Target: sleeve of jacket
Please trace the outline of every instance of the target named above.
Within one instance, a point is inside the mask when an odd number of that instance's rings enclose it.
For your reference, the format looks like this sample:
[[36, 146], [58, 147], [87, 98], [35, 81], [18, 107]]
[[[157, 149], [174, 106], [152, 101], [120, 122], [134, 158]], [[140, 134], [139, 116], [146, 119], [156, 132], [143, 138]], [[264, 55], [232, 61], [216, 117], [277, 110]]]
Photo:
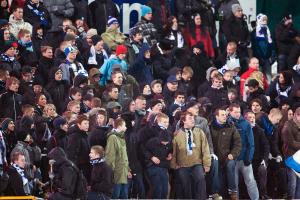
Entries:
[[253, 131], [250, 124], [248, 122], [247, 125], [248, 123], [247, 128], [249, 130], [249, 134], [248, 132], [247, 137], [249, 145], [249, 155], [248, 160], [250, 161], [254, 160], [253, 159], [255, 148], [254, 140]]
[[107, 164], [111, 167], [114, 172], [115, 167], [116, 151], [116, 140], [117, 140], [116, 136], [112, 135], [108, 137], [106, 149], [105, 154], [107, 156], [105, 156]]
[[211, 133], [209, 128], [207, 119], [204, 118], [203, 120], [204, 120], [202, 127], [201, 127], [205, 135], [209, 146], [210, 152], [212, 154], [214, 154], [214, 149], [212, 140]]
[[200, 138], [202, 155], [203, 157], [201, 158], [203, 162], [203, 166], [206, 167], [210, 167], [211, 165], [211, 156], [209, 148], [209, 145], [205, 135], [201, 129], [200, 130]]
[[300, 148], [300, 142], [295, 140], [297, 139], [295, 138], [293, 133], [290, 128], [286, 127], [285, 129], [286, 129], [285, 135], [287, 136], [287, 140], [288, 148], [295, 150], [293, 151], [298, 151]]
[[232, 143], [232, 148], [230, 152], [230, 154], [232, 154], [234, 159], [236, 159], [236, 158], [239, 154], [242, 148], [241, 140], [240, 135], [238, 132], [238, 131], [234, 126], [233, 128]]
[[176, 169], [178, 167], [177, 160], [177, 147], [176, 136], [175, 136], [172, 142], [173, 146], [173, 154], [172, 159], [170, 163], [170, 167], [174, 169]]
[[64, 167], [60, 170], [62, 170], [62, 177], [61, 184], [60, 186], [63, 194], [72, 195], [74, 195], [73, 194], [75, 190], [77, 177], [78, 176], [76, 171], [75, 171], [71, 165], [69, 166]]
[[267, 137], [269, 141], [270, 147], [270, 151], [273, 156], [274, 157], [279, 156], [277, 155], [281, 155], [280, 154], [278, 143], [279, 140], [278, 135], [278, 130], [279, 129], [275, 128], [272, 135], [271, 136], [267, 136]]
[[73, 163], [78, 164], [78, 156], [80, 153], [80, 140], [76, 137], [75, 136], [75, 135], [71, 133], [71, 135], [69, 135], [68, 140], [66, 151], [66, 153], [68, 157]]
[[73, 16], [74, 12], [74, 6], [71, 1], [72, 0], [66, 0], [65, 3], [65, 10], [62, 12], [64, 13], [64, 17], [68, 17], [68, 18]]
[[15, 194], [15, 195], [20, 196], [26, 196], [23, 186], [23, 184], [22, 179], [16, 170], [11, 170], [9, 174], [9, 182], [10, 186], [13, 190]]
[[112, 179], [113, 175], [111, 170], [109, 166], [108, 165], [104, 165], [105, 167], [103, 169], [103, 174], [96, 174], [96, 177], [91, 177], [93, 180], [93, 178], [97, 178], [97, 182], [91, 186], [91, 189], [94, 191], [109, 191], [111, 190], [111, 186], [113, 181]]

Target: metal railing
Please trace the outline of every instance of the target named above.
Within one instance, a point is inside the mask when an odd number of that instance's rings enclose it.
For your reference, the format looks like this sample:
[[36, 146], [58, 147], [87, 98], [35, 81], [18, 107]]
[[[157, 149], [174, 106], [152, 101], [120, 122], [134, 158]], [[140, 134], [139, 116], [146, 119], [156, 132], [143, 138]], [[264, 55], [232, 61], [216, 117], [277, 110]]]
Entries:
[[0, 200], [36, 200], [39, 198], [32, 196], [2, 196], [4, 197], [0, 197]]

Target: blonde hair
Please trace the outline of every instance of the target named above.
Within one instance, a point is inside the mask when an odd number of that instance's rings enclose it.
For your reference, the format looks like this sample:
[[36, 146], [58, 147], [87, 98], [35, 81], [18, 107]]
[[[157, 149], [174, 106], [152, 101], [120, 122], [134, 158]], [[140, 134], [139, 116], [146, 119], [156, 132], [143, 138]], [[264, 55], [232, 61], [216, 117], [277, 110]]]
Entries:
[[44, 107], [43, 112], [45, 117], [50, 117], [48, 116], [47, 116], [47, 112], [49, 109], [53, 109], [55, 113], [55, 114], [56, 115], [51, 117], [55, 117], [59, 114], [56, 113], [56, 108], [54, 104], [46, 104]]
[[73, 100], [69, 102], [67, 106], [67, 110], [70, 111], [72, 107], [76, 106], [77, 105], [81, 106], [80, 105], [80, 101], [74, 100]]

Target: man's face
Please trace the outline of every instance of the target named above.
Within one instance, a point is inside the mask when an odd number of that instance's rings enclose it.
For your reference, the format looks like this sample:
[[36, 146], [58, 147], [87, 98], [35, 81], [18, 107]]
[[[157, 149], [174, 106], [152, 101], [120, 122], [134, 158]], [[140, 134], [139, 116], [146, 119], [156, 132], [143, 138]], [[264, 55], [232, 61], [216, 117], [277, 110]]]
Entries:
[[232, 92], [230, 92], [229, 91], [228, 96], [229, 101], [234, 101], [236, 99], [236, 95]]
[[27, 43], [30, 42], [31, 42], [31, 35], [28, 33], [24, 35], [21, 39], [22, 41]]
[[257, 70], [259, 69], [259, 60], [254, 58], [250, 60], [249, 67], [250, 67]]
[[241, 116], [241, 111], [240, 107], [236, 108], [238, 107], [233, 107], [231, 111], [230, 110], [230, 115], [235, 119], [239, 119]]
[[119, 28], [119, 24], [118, 23], [114, 23], [110, 25], [110, 29], [115, 30]]
[[17, 54], [17, 48], [15, 47], [11, 47], [4, 53], [9, 57], [15, 57]]
[[10, 40], [10, 33], [8, 29], [7, 28], [4, 32], [3, 38], [5, 42], [6, 41]]
[[77, 51], [73, 51], [69, 53], [67, 57], [68, 59], [72, 61], [76, 59], [77, 53]]
[[32, 73], [22, 73], [22, 79], [26, 82], [30, 82], [32, 79], [32, 75], [33, 77]]
[[161, 113], [162, 112], [163, 104], [161, 103], [156, 104], [152, 109], [152, 112], [156, 114]]
[[199, 106], [198, 105], [194, 105], [194, 106], [189, 108], [188, 111], [189, 112], [193, 114], [193, 116], [198, 116], [199, 112]]
[[123, 82], [123, 77], [121, 73], [116, 73], [112, 78], [113, 83], [118, 86], [121, 86]]
[[223, 84], [223, 81], [218, 79], [213, 79], [212, 84], [213, 87], [216, 88], [221, 88]]
[[146, 100], [136, 99], [135, 103], [136, 109], [137, 110], [145, 110], [146, 108]]
[[153, 20], [152, 19], [152, 13], [149, 13], [145, 15], [144, 18], [149, 21]]
[[14, 92], [18, 92], [19, 87], [19, 83], [17, 82], [11, 82], [13, 83], [9, 86], [9, 90], [13, 91]]
[[146, 59], [150, 59], [151, 55], [150, 50], [146, 50], [148, 51], [145, 51], [144, 56]]
[[169, 126], [169, 119], [167, 118], [161, 118], [158, 120], [158, 124], [159, 124], [166, 128], [166, 130]]
[[232, 45], [228, 45], [226, 51], [227, 49], [227, 55], [229, 56], [233, 55], [236, 51], [236, 47], [235, 47]]
[[118, 98], [119, 93], [118, 88], [113, 88], [111, 92], [109, 92], [109, 97], [110, 95], [111, 99], [117, 100]]
[[259, 106], [261, 105], [256, 102], [253, 102], [251, 106], [251, 110], [256, 114], [260, 112], [262, 108], [263, 107]]
[[280, 115], [269, 115], [269, 119], [273, 125], [275, 125], [279, 123], [282, 118], [282, 116]]
[[157, 94], [161, 94], [162, 92], [162, 85], [159, 83], [155, 83], [157, 84], [154, 84], [152, 88], [153, 92], [153, 93]]
[[173, 92], [177, 91], [178, 87], [178, 82], [168, 82], [167, 84], [167, 88], [172, 92]]
[[91, 161], [92, 160], [99, 158], [99, 154], [98, 154], [93, 150], [95, 149], [91, 149], [90, 152], [89, 156]]
[[101, 51], [104, 49], [104, 43], [102, 39], [101, 41], [97, 42], [97, 44], [95, 46], [95, 50], [100, 52]]
[[183, 95], [177, 95], [176, 100], [175, 98], [176, 102], [177, 102], [181, 104], [183, 104], [185, 101], [185, 96]]
[[73, 24], [69, 21], [63, 21], [62, 28], [63, 26], [63, 30], [66, 34], [67, 28], [71, 25]]
[[42, 55], [47, 58], [52, 59], [53, 57], [53, 50], [49, 48], [44, 52], [43, 51]]
[[71, 111], [74, 113], [79, 114], [80, 112], [80, 105], [79, 104], [75, 104], [77, 105], [73, 105], [71, 108]]
[[89, 121], [88, 120], [84, 120], [79, 124], [77, 124], [80, 130], [83, 131], [87, 132], [89, 128]]
[[76, 93], [72, 95], [72, 97], [74, 100], [81, 101], [82, 97], [82, 94], [80, 92], [76, 92]]
[[23, 9], [21, 8], [17, 8], [13, 13], [14, 18], [17, 20], [22, 20], [23, 18]]
[[193, 76], [189, 73], [182, 73], [182, 79], [185, 81], [190, 81], [192, 77]]
[[255, 114], [253, 113], [247, 113], [247, 116], [246, 114], [245, 118], [250, 124], [254, 125], [256, 121], [255, 120]]
[[[294, 121], [298, 124], [300, 124], [300, 114], [298, 113], [294, 113]], [[290, 113], [293, 113], [292, 110], [288, 110], [292, 112]], [[288, 114], [289, 114], [289, 113], [288, 112]]]
[[219, 112], [217, 116], [216, 114], [216, 118], [219, 123], [224, 124], [226, 123], [227, 119], [227, 114], [225, 110], [219, 110]]
[[184, 128], [191, 129], [195, 126], [195, 117], [192, 115], [187, 115], [184, 122]]
[[249, 93], [252, 93], [258, 90], [258, 87], [256, 87], [248, 86], [248, 89]]
[[198, 14], [197, 17], [196, 15], [194, 19], [195, 25], [199, 25], [197, 26], [201, 25], [202, 21], [200, 16]]
[[137, 42], [140, 42], [142, 39], [143, 38], [142, 33], [137, 33], [137, 34], [133, 36], [133, 40]]
[[57, 81], [61, 81], [62, 80], [62, 76], [63, 74], [61, 70], [58, 70], [55, 74], [55, 80]]
[[18, 159], [14, 162], [21, 168], [24, 169], [25, 167], [25, 156], [23, 155], [19, 155]]
[[31, 0], [32, 3], [37, 4], [39, 3], [39, 0]]

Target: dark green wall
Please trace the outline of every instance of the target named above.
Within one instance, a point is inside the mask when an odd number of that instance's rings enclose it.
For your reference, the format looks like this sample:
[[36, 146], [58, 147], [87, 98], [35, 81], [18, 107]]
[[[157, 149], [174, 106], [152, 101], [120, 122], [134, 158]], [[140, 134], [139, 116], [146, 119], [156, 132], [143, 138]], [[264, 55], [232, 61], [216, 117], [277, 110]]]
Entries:
[[263, 13], [267, 15], [269, 20], [269, 25], [271, 32], [274, 32], [274, 30], [276, 26], [282, 19], [285, 13], [291, 13], [293, 17], [293, 23], [299, 32], [300, 30], [300, 0], [257, 0], [257, 14], [259, 13]]

